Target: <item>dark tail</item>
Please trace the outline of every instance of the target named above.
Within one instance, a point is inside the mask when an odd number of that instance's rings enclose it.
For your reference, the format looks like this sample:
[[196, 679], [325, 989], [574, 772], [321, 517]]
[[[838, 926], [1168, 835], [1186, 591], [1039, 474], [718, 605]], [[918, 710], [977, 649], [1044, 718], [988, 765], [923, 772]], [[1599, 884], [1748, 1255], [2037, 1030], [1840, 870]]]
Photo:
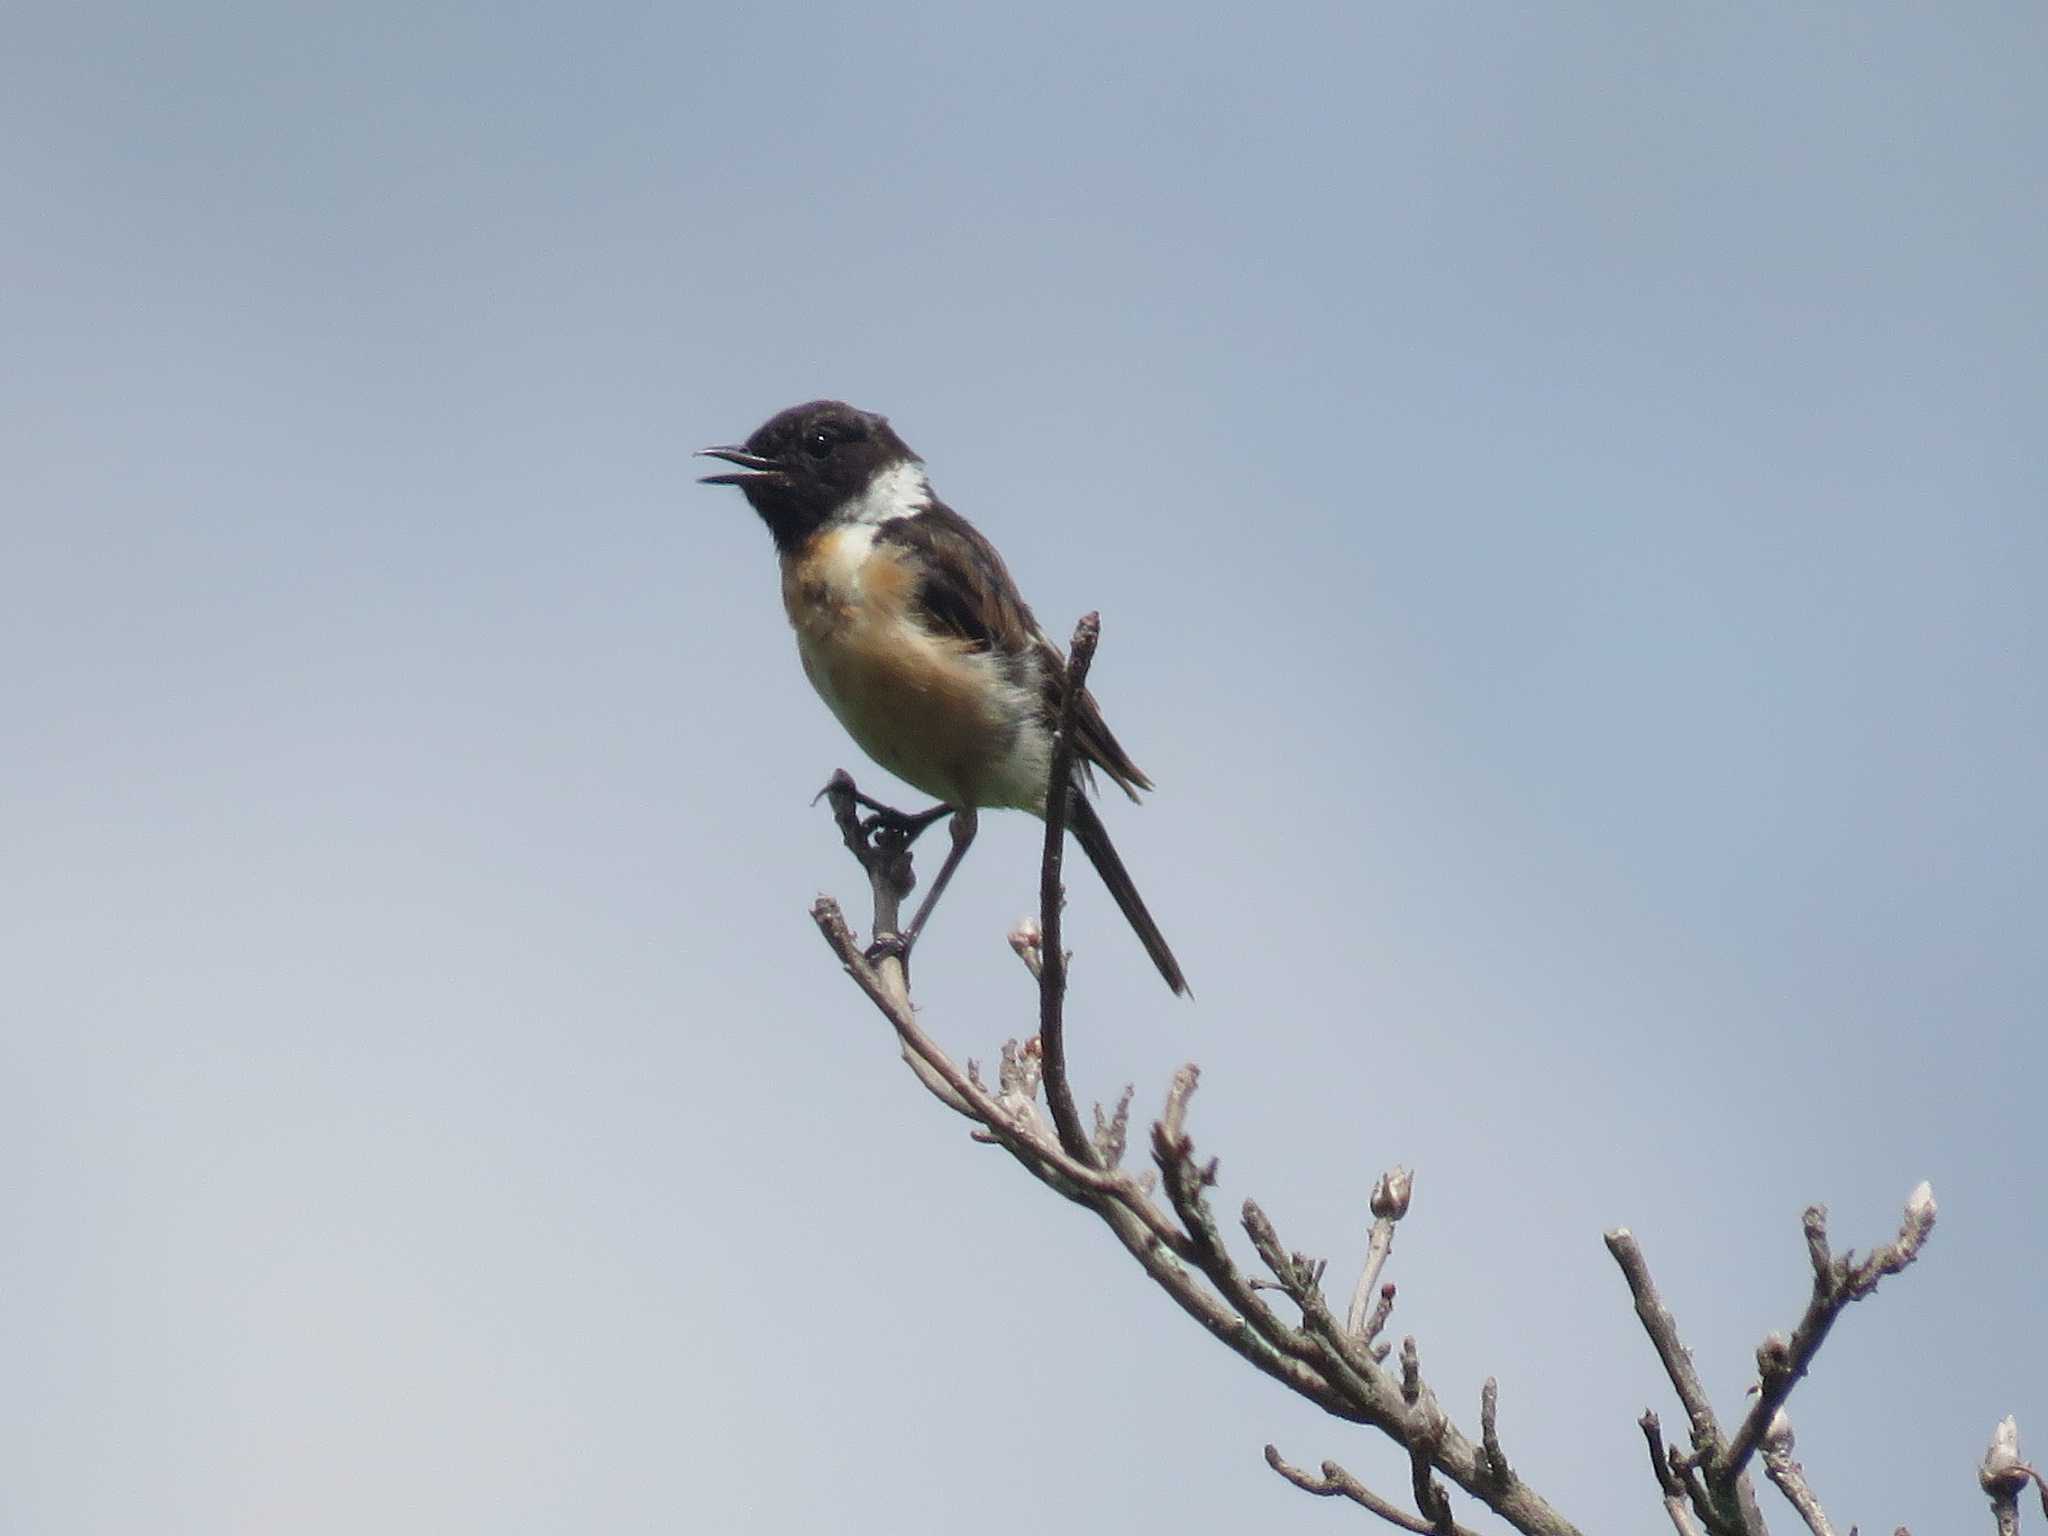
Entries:
[[1164, 936], [1153, 919], [1110, 840], [1108, 832], [1084, 790], [1077, 784], [1069, 800], [1069, 829], [1091, 862], [1167, 984], [1175, 994], [1187, 993], [1186, 979]]

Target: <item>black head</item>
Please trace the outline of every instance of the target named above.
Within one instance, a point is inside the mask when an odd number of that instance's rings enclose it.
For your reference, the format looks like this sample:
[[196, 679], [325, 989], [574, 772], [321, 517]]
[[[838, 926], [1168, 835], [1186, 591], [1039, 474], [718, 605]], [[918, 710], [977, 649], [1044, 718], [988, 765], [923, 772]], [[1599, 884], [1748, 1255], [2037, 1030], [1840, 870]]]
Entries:
[[703, 484], [738, 485], [783, 549], [791, 549], [848, 503], [861, 497], [884, 470], [921, 462], [880, 415], [826, 399], [792, 407], [775, 415], [739, 446], [710, 447], [699, 452], [739, 466], [741, 472], [703, 476]]

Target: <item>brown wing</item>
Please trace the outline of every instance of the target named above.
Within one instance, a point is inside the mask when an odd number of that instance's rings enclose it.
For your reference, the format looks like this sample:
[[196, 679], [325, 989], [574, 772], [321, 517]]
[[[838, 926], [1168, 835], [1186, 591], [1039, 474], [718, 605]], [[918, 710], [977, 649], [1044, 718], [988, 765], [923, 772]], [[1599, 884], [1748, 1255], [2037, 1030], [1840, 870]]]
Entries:
[[1027, 652], [1039, 628], [995, 548], [964, 519], [936, 499], [923, 512], [882, 522], [875, 535], [879, 543], [901, 546], [914, 554], [916, 567], [926, 573], [914, 600], [930, 628], [961, 637], [977, 648], [1013, 656]]
[[[876, 534], [878, 541], [898, 544], [915, 552], [926, 576], [914, 600], [930, 626], [1012, 659], [1036, 658], [1042, 687], [1041, 715], [1049, 730], [1056, 727], [1066, 673], [1064, 656], [1039, 625], [994, 546], [962, 517], [935, 499], [924, 512], [885, 522]], [[1084, 765], [1097, 766], [1134, 800], [1152, 784], [1111, 733], [1091, 692], [1084, 691], [1077, 702], [1075, 748]]]

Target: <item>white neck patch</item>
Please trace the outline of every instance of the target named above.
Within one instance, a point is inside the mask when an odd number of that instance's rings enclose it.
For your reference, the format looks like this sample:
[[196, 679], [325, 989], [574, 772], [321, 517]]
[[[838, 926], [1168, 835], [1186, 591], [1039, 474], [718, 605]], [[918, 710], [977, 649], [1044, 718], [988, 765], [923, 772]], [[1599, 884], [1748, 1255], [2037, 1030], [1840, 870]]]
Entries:
[[920, 464], [906, 460], [879, 472], [862, 493], [845, 504], [845, 520], [867, 526], [876, 526], [923, 511], [930, 505], [930, 485]]

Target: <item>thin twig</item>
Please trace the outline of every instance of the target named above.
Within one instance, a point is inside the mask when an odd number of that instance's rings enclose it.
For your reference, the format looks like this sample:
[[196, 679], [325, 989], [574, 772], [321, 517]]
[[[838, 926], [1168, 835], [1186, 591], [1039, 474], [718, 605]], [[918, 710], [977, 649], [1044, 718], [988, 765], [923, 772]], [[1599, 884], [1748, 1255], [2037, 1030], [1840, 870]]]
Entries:
[[1095, 1129], [1093, 1143], [1098, 1159], [1105, 1168], [1114, 1168], [1120, 1166], [1126, 1149], [1129, 1112], [1134, 1094], [1134, 1085], [1126, 1084], [1112, 1114], [1106, 1117], [1099, 1103], [1094, 1106]]
[[1192, 1140], [1185, 1131], [1186, 1106], [1200, 1076], [1197, 1067], [1188, 1063], [1175, 1074], [1161, 1118], [1154, 1124], [1153, 1152], [1168, 1199], [1191, 1240], [1190, 1260], [1207, 1276], [1221, 1295], [1265, 1341], [1281, 1352], [1313, 1366], [1321, 1365], [1322, 1355], [1304, 1332], [1288, 1325], [1272, 1312], [1228, 1254], [1204, 1191], [1215, 1183], [1216, 1164], [1196, 1165]]
[[[871, 933], [877, 942], [900, 933], [900, 907], [915, 885], [911, 852], [898, 835], [875, 825], [862, 826], [857, 787], [851, 776], [839, 768], [818, 795], [826, 799], [844, 843], [869, 878], [874, 911]], [[907, 960], [902, 955], [890, 953], [870, 969], [894, 1006], [906, 1012], [911, 1008]], [[973, 1111], [945, 1083], [929, 1063], [905, 1045], [902, 1050], [903, 1058], [927, 1089], [953, 1110], [972, 1119]]]
[[1482, 1451], [1489, 1474], [1499, 1486], [1506, 1487], [1515, 1480], [1515, 1474], [1506, 1457], [1498, 1435], [1497, 1422], [1498, 1400], [1498, 1386], [1496, 1378], [1488, 1377], [1482, 1386], [1481, 1403], [1481, 1441]]
[[[1631, 1291], [1638, 1316], [1686, 1412], [1695, 1458], [1710, 1458], [1722, 1444], [1722, 1432], [1690, 1353], [1680, 1339], [1674, 1316], [1662, 1300], [1637, 1241], [1627, 1228], [1618, 1228], [1605, 1235], [1606, 1245], [1618, 1264]], [[1695, 1508], [1715, 1533], [1733, 1530], [1743, 1536], [1768, 1536], [1751, 1480], [1739, 1474], [1733, 1482], [1732, 1509], [1725, 1512], [1715, 1507], [1711, 1499], [1695, 1500]]]
[[1697, 1453], [1711, 1454], [1721, 1443], [1721, 1433], [1709, 1399], [1691, 1357], [1679, 1337], [1675, 1317], [1665, 1305], [1651, 1277], [1637, 1240], [1627, 1228], [1618, 1228], [1606, 1234], [1605, 1244], [1621, 1269], [1630, 1288], [1638, 1316], [1690, 1421], [1692, 1446]]
[[[1270, 1443], [1265, 1448], [1265, 1460], [1274, 1471], [1298, 1488], [1318, 1496], [1347, 1498], [1395, 1525], [1418, 1536], [1431, 1536], [1439, 1529], [1429, 1522], [1409, 1513], [1367, 1488], [1337, 1462], [1325, 1460], [1322, 1465], [1320, 1477], [1287, 1463]], [[1468, 1528], [1452, 1525], [1455, 1536], [1478, 1536]]]
[[1710, 1536], [1748, 1536], [1745, 1527], [1715, 1502], [1700, 1472], [1697, 1462], [1673, 1447], [1668, 1457], [1671, 1470], [1680, 1480], [1691, 1508], [1698, 1516]]
[[1427, 1432], [1413, 1436], [1409, 1442], [1412, 1493], [1419, 1511], [1429, 1523], [1436, 1536], [1454, 1536], [1456, 1528], [1448, 1493], [1432, 1475], [1432, 1464], [1442, 1438], [1444, 1423], [1439, 1417]]
[[1370, 1206], [1375, 1219], [1369, 1234], [1368, 1254], [1349, 1306], [1346, 1327], [1353, 1333], [1368, 1338], [1367, 1324], [1379, 1276], [1391, 1249], [1395, 1226], [1407, 1211], [1412, 1191], [1413, 1176], [1405, 1167], [1398, 1166], [1378, 1176], [1371, 1193]]
[[[1443, 1536], [1473, 1536], [1452, 1522], [1448, 1493], [1430, 1474], [1437, 1470], [1527, 1536], [1579, 1536], [1575, 1528], [1510, 1472], [1504, 1486], [1497, 1433], [1483, 1450], [1455, 1430], [1413, 1364], [1400, 1388], [1377, 1363], [1371, 1342], [1340, 1325], [1321, 1293], [1322, 1263], [1282, 1251], [1277, 1235], [1253, 1202], [1245, 1201], [1245, 1228], [1282, 1289], [1302, 1310], [1303, 1327], [1289, 1327], [1265, 1305], [1256, 1285], [1231, 1261], [1208, 1205], [1215, 1160], [1197, 1165], [1185, 1126], [1194, 1070], [1177, 1073], [1153, 1140], [1172, 1215], [1151, 1200], [1151, 1177], [1113, 1166], [1126, 1121], [1128, 1096], [1111, 1117], [1098, 1114], [1097, 1140], [1083, 1135], [1066, 1074], [1062, 1032], [1065, 956], [1059, 941], [1059, 814], [1048, 814], [1048, 859], [1041, 865], [1041, 920], [1035, 932], [1021, 926], [1012, 943], [1042, 981], [1039, 1053], [1006, 1048], [998, 1092], [991, 1092], [973, 1069], [963, 1071], [924, 1031], [909, 996], [907, 970], [893, 954], [870, 961], [836, 903], [822, 896], [812, 909], [815, 922], [844, 969], [894, 1028], [905, 1056], [930, 1091], [977, 1122], [976, 1137], [999, 1144], [1041, 1183], [1096, 1214], [1157, 1285], [1202, 1327], [1253, 1366], [1335, 1417], [1376, 1427], [1408, 1451], [1423, 1521], [1400, 1520], [1405, 1529]], [[847, 844], [869, 875], [876, 902], [878, 937], [890, 927], [912, 882], [907, 858], [853, 814], [853, 783], [835, 778], [834, 808]], [[1092, 615], [1077, 629], [1060, 744], [1072, 741], [1072, 714], [1097, 635]], [[1397, 1221], [1406, 1201], [1406, 1171], [1397, 1169], [1374, 1188], [1375, 1220]], [[1355, 1480], [1331, 1463], [1319, 1491], [1354, 1497]], [[1393, 1288], [1385, 1285], [1367, 1323], [1371, 1332], [1383, 1327]], [[1048, 1128], [1032, 1092], [1036, 1075], [1055, 1122]], [[1071, 748], [1064, 768], [1055, 768], [1054, 789], [1072, 781]], [[1056, 791], [1048, 807], [1067, 808]]]
[[1779, 1349], [1770, 1339], [1759, 1353], [1760, 1381], [1756, 1399], [1725, 1450], [1707, 1462], [1707, 1481], [1717, 1494], [1730, 1487], [1760, 1443], [1769, 1424], [1808, 1369], [1838, 1316], [1849, 1303], [1870, 1294], [1884, 1276], [1898, 1273], [1917, 1258], [1935, 1224], [1937, 1209], [1930, 1185], [1924, 1181], [1909, 1195], [1898, 1236], [1857, 1262], [1852, 1252], [1833, 1258], [1828, 1245], [1825, 1207], [1812, 1206], [1804, 1213], [1803, 1225], [1814, 1275], [1812, 1293], [1806, 1310], [1790, 1338]]
[[1646, 1440], [1651, 1464], [1662, 1493], [1662, 1500], [1677, 1536], [1700, 1536], [1689, 1508], [1685, 1483], [1668, 1464], [1659, 1419], [1653, 1411], [1646, 1410], [1638, 1422]]
[[[1397, 1288], [1391, 1281], [1381, 1286], [1379, 1296], [1359, 1335], [1362, 1342], [1372, 1344], [1387, 1324], [1396, 1299]], [[1376, 1358], [1383, 1358], [1388, 1346], [1381, 1345], [1376, 1347]]]
[[1766, 1476], [1793, 1506], [1813, 1536], [1835, 1536], [1834, 1530], [1822, 1506], [1805, 1479], [1803, 1468], [1794, 1458], [1795, 1436], [1789, 1419], [1781, 1409], [1775, 1414], [1763, 1437], [1760, 1448]]
[[1072, 1160], [1056, 1142], [1025, 1130], [986, 1089], [968, 1077], [923, 1030], [908, 1004], [899, 1005], [877, 966], [868, 962], [836, 902], [823, 896], [811, 908], [814, 921], [847, 972], [893, 1027], [909, 1055], [925, 1063], [940, 1086], [932, 1090], [950, 1103], [956, 1096], [1004, 1149], [1048, 1187], [1095, 1211], [1151, 1278], [1196, 1322], [1252, 1365], [1334, 1416], [1364, 1423], [1366, 1415], [1309, 1364], [1278, 1352], [1238, 1314], [1225, 1306], [1175, 1259], [1191, 1257], [1192, 1244], [1147, 1198], [1143, 1182], [1129, 1172], [1104, 1170]]
[[1063, 1007], [1068, 969], [1061, 928], [1064, 895], [1062, 871], [1070, 795], [1083, 792], [1075, 782], [1075, 727], [1078, 705], [1100, 636], [1100, 615], [1091, 611], [1078, 621], [1069, 647], [1059, 718], [1049, 774], [1040, 885], [1041, 968], [1039, 973], [1040, 1027], [1046, 1098], [1061, 1143], [1070, 1156], [1086, 1163], [1096, 1155], [1080, 1119], [1068, 1078], [1064, 1046]]
[[986, 1127], [1000, 1144], [1056, 1188], [1062, 1180], [1080, 1190], [1112, 1196], [1127, 1202], [1131, 1213], [1148, 1227], [1154, 1241], [1183, 1258], [1191, 1252], [1187, 1240], [1144, 1196], [1137, 1180], [1126, 1172], [1105, 1170], [1070, 1159], [1058, 1145], [1029, 1133], [995, 1096], [956, 1065], [919, 1025], [914, 1009], [898, 1002], [887, 980], [887, 969], [896, 963], [891, 956], [878, 965], [867, 960], [835, 900], [821, 896], [812, 907], [812, 917], [848, 972], [895, 1029], [907, 1053], [927, 1065], [940, 1083], [947, 1103], [959, 1099], [965, 1113]]
[[1345, 1395], [1361, 1420], [1376, 1427], [1405, 1449], [1424, 1439], [1433, 1444], [1434, 1467], [1521, 1532], [1551, 1536], [1578, 1536], [1575, 1526], [1519, 1478], [1505, 1490], [1494, 1485], [1484, 1465], [1482, 1450], [1450, 1424], [1417, 1372], [1415, 1402], [1405, 1401], [1400, 1384], [1378, 1365], [1362, 1342], [1343, 1328], [1315, 1283], [1314, 1272], [1303, 1257], [1285, 1250], [1269, 1217], [1249, 1198], [1243, 1204], [1243, 1224], [1260, 1257], [1302, 1311], [1305, 1330], [1324, 1352], [1320, 1374]]
[[1316, 1342], [1323, 1357], [1323, 1371], [1365, 1411], [1371, 1421], [1386, 1426], [1399, 1420], [1394, 1391], [1376, 1364], [1338, 1324], [1319, 1288], [1319, 1270], [1300, 1255], [1285, 1251], [1270, 1220], [1254, 1199], [1247, 1198], [1242, 1205], [1241, 1221], [1261, 1260], [1302, 1313], [1305, 1330]]

